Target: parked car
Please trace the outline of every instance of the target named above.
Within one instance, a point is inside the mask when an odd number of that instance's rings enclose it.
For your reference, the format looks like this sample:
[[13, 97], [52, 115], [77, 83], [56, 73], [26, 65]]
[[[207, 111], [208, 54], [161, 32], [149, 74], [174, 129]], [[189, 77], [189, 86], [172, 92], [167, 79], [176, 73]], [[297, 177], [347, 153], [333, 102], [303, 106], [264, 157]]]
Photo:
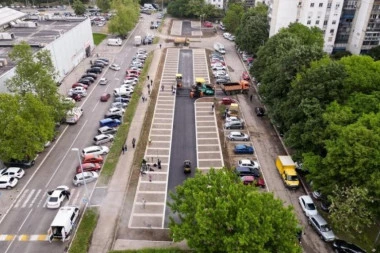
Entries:
[[56, 209], [60, 207], [61, 207], [62, 203], [68, 196], [67, 192], [69, 192], [69, 187], [64, 185], [60, 186], [58, 186], [55, 190], [47, 192], [49, 196], [47, 202], [46, 207], [50, 209]]
[[117, 71], [121, 69], [119, 65], [117, 64], [112, 64], [110, 67], [110, 69]]
[[130, 99], [130, 97], [120, 96], [118, 96], [114, 98], [114, 102], [129, 103]]
[[234, 149], [234, 153], [237, 154], [253, 154], [254, 152], [254, 150], [252, 146], [250, 146], [243, 144], [237, 144], [239, 145], [235, 145]]
[[355, 245], [351, 243], [349, 243], [343, 240], [335, 240], [332, 245], [333, 248], [336, 253], [366, 253], [366, 251]]
[[73, 179], [73, 183], [75, 186], [79, 186], [83, 184], [85, 183], [83, 182], [89, 183], [97, 180], [98, 176], [99, 176], [98, 173], [94, 172], [89, 172], [89, 171], [87, 172], [79, 173], [75, 175]]
[[94, 154], [88, 154], [84, 156], [82, 160], [82, 163], [97, 163], [102, 164], [104, 160], [103, 156]]
[[82, 157], [83, 157], [88, 154], [91, 154], [104, 155], [108, 154], [109, 150], [109, 148], [105, 146], [91, 146], [84, 148], [82, 151]]
[[253, 177], [257, 178], [261, 177], [261, 174], [259, 170], [257, 169], [247, 167], [243, 167], [239, 166], [235, 168], [235, 173], [239, 176], [255, 176]]
[[244, 129], [244, 122], [240, 120], [236, 120], [238, 121], [229, 121], [224, 124], [225, 129]]
[[141, 72], [137, 70], [128, 69], [126, 72], [127, 75], [129, 76], [133, 75], [140, 76]]
[[91, 73], [100, 74], [102, 71], [102, 69], [98, 68], [94, 67], [96, 68], [91, 68], [86, 70], [86, 73]]
[[100, 101], [103, 102], [107, 102], [110, 97], [111, 97], [110, 93], [103, 93], [100, 98]]
[[100, 62], [95, 62], [95, 63], [91, 65], [91, 68], [98, 67], [102, 69], [106, 66], [102, 63]]
[[124, 115], [122, 114], [126, 111], [125, 110], [121, 108], [113, 107], [114, 108], [110, 108], [106, 114], [106, 116], [111, 115]]
[[265, 109], [262, 107], [255, 107], [255, 111], [257, 116], [260, 117], [264, 116], [265, 114]]
[[73, 94], [69, 97], [71, 98], [76, 102], [81, 101], [82, 97], [82, 95], [78, 94]]
[[111, 134], [102, 134], [95, 136], [93, 139], [93, 141], [94, 145], [98, 145], [103, 144], [108, 142], [112, 142], [114, 140], [114, 136]]
[[250, 80], [250, 77], [247, 71], [244, 71], [242, 74], [242, 79], [248, 81]]
[[255, 161], [248, 159], [243, 159], [239, 160], [237, 165], [241, 167], [246, 167], [254, 169], [260, 169], [260, 166], [258, 162], [256, 161]]
[[86, 78], [82, 78], [78, 80], [78, 83], [82, 83], [86, 85], [90, 86], [92, 82], [91, 83], [90, 79]]
[[96, 61], [95, 59], [95, 64], [98, 63], [100, 63], [104, 65], [105, 66], [109, 65], [109, 62], [99, 59], [97, 59]]
[[204, 27], [212, 28], [213, 26], [213, 24], [211, 22], [207, 21], [206, 20], [203, 24]]
[[247, 134], [240, 132], [230, 132], [227, 137], [230, 141], [247, 141], [249, 140], [249, 136]]
[[328, 241], [334, 241], [335, 239], [335, 235], [325, 220], [321, 215], [317, 214], [318, 215], [312, 215], [308, 217], [308, 221], [316, 231], [323, 240], [327, 242]]
[[99, 171], [101, 169], [101, 165], [98, 163], [82, 163], [82, 164], [77, 166], [76, 169], [76, 173], [81, 173], [83, 169], [83, 172], [88, 171]]
[[88, 89], [88, 85], [80, 83], [74, 83], [72, 86], [72, 88], [81, 87], [85, 88], [83, 89]]
[[223, 36], [226, 40], [227, 39], [232, 35], [230, 33], [226, 32], [224, 34], [223, 32]]
[[5, 176], [14, 177], [19, 179], [23, 177], [25, 175], [25, 171], [22, 169], [18, 167], [8, 167], [10, 168], [5, 168], [0, 170], [0, 176]]
[[229, 76], [227, 72], [222, 70], [223, 71], [217, 71], [213, 72], [214, 78], [218, 79], [221, 78], [229, 78]]
[[100, 60], [104, 62], [109, 63], [109, 59], [105, 58], [99, 58], [96, 60]]
[[0, 176], [0, 189], [10, 189], [14, 188], [17, 184], [18, 183], [18, 179], [16, 177], [6, 176]]
[[38, 154], [35, 158], [31, 159], [26, 159], [22, 160], [12, 159], [9, 160], [4, 162], [4, 165], [8, 167], [13, 167], [28, 168], [32, 167], [35, 163], [36, 158], [37, 160]]
[[230, 82], [230, 78], [228, 77], [220, 77], [215, 80], [216, 84], [224, 84]]
[[108, 79], [103, 77], [103, 78], [100, 79], [99, 84], [100, 85], [106, 85], [108, 83]]
[[122, 108], [126, 108], [128, 105], [128, 103], [118, 102], [113, 102], [111, 105], [111, 109], [113, 107]]
[[108, 119], [115, 119], [121, 121], [122, 117], [122, 115], [118, 115], [114, 114], [116, 115], [107, 115], [103, 118]]
[[307, 217], [319, 214], [314, 203], [312, 199], [309, 195], [303, 195], [299, 197], [299, 203], [304, 213]]
[[81, 79], [82, 78], [84, 78], [91, 77], [96, 80], [97, 79], [97, 75], [93, 73], [89, 73], [82, 75]]
[[115, 127], [103, 126], [105, 127], [101, 127], [98, 129], [98, 133], [103, 134], [113, 134], [117, 132], [117, 128]]
[[[93, 76], [86, 75], [86, 77], [81, 77], [81, 79], [80, 80], [88, 80], [90, 84], [94, 83], [95, 82], [95, 78], [91, 77]], [[80, 83], [82, 82], [78, 81]]]
[[238, 121], [242, 122], [243, 120], [236, 116], [230, 116], [226, 118], [225, 121], [228, 122], [240, 122]]
[[231, 105], [232, 103], [236, 103], [237, 101], [229, 97], [224, 97], [223, 99], [222, 97], [221, 104], [226, 105]]

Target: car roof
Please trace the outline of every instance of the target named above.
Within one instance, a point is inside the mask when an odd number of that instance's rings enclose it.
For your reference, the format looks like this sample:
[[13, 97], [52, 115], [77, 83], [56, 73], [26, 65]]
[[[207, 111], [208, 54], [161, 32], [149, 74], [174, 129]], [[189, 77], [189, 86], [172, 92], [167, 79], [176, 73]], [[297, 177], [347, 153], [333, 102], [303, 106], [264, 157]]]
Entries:
[[310, 219], [313, 218], [317, 221], [320, 226], [325, 225], [327, 224], [326, 220], [319, 214], [314, 215], [310, 216]]
[[22, 169], [18, 167], [10, 167], [8, 168], [7, 168], [3, 170], [1, 170], [1, 172], [5, 171], [10, 172], [17, 172]]
[[243, 159], [239, 160], [239, 163], [252, 163], [251, 160], [247, 159]]
[[240, 135], [243, 133], [236, 131], [232, 131], [234, 132], [230, 132], [230, 135]]
[[13, 177], [7, 175], [3, 175], [1, 176], [0, 177], [0, 181], [7, 181], [11, 178]]

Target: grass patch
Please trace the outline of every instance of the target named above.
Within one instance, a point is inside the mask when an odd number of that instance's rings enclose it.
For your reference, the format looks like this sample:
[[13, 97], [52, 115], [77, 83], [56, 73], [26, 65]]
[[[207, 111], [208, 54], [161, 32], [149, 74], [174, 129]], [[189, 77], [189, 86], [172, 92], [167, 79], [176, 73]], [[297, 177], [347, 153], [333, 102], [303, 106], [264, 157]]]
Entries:
[[151, 249], [147, 248], [149, 249], [131, 250], [111, 251], [108, 252], [110, 253], [175, 253], [190, 252], [192, 251], [186, 250], [182, 250], [178, 248], [153, 248]]
[[98, 33], [93, 33], [93, 37], [94, 43], [95, 45], [99, 45], [107, 36], [106, 34]]
[[97, 209], [95, 208], [87, 208], [83, 216], [77, 231], [70, 247], [69, 252], [70, 253], [79, 253], [88, 252], [88, 251], [92, 236], [92, 234], [96, 226], [99, 214]]
[[138, 84], [136, 86], [132, 97], [124, 114], [123, 119], [123, 124], [119, 128], [117, 132], [112, 146], [104, 164], [101, 172], [98, 184], [102, 184], [107, 185], [112, 176], [119, 160], [123, 145], [124, 145], [128, 136], [130, 126], [136, 111], [142, 91], [146, 78], [153, 56], [153, 51], [148, 56], [145, 62], [144, 67], [140, 75]]

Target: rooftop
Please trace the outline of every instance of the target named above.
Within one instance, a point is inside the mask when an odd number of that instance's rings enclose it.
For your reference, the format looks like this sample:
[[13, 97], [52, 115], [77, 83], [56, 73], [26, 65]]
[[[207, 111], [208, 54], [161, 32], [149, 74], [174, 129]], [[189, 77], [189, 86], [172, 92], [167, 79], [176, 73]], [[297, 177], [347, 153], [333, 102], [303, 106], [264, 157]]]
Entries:
[[13, 9], [12, 8], [4, 7], [5, 8], [0, 8], [0, 26], [3, 26], [14, 20], [22, 18], [26, 16], [28, 14], [23, 13]]

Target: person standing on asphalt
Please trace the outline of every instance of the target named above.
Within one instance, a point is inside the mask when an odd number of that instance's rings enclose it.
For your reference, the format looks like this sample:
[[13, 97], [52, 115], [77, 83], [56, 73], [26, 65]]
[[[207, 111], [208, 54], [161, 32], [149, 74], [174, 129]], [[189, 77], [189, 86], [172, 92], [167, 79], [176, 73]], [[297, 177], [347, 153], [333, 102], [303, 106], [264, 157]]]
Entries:
[[164, 85], [161, 86], [162, 91], [164, 91]]
[[125, 148], [123, 144], [122, 149], [122, 154], [126, 153], [125, 152]]
[[132, 145], [134, 149], [135, 147], [136, 139], [134, 137], [132, 140]]
[[162, 45], [160, 43], [159, 46], [161, 50]]
[[212, 104], [212, 112], [214, 109], [214, 104]]
[[153, 86], [153, 79], [151, 79], [151, 86]]
[[147, 80], [149, 80], [149, 75], [147, 75]]
[[251, 93], [250, 98], [250, 102], [252, 102], [253, 96]]

